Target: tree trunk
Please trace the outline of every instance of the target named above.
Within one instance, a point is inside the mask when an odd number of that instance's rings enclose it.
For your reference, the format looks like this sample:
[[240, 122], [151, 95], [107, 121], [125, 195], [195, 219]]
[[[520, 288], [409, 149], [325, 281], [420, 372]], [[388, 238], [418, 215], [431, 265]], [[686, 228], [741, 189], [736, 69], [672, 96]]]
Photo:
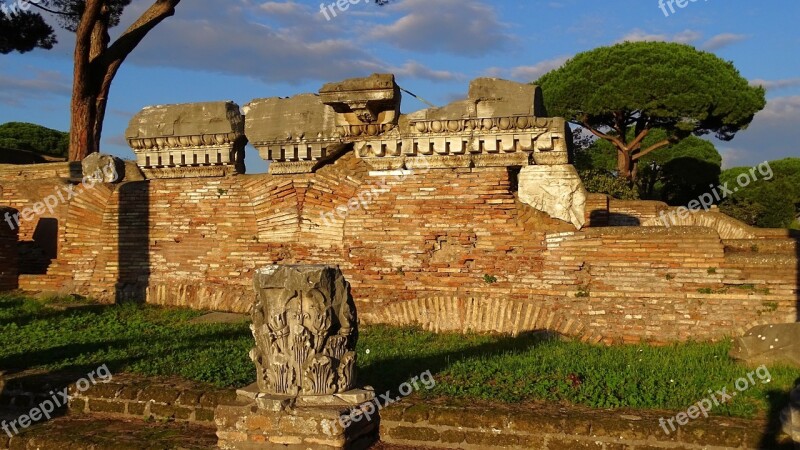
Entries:
[[71, 106], [71, 111], [69, 157], [69, 161], [81, 161], [92, 152], [98, 151], [94, 129], [96, 120], [95, 101], [91, 96], [81, 96], [73, 95]]
[[625, 150], [618, 148], [618, 177], [627, 179], [632, 182], [634, 174], [633, 172], [634, 168], [633, 162], [629, 152]]
[[174, 14], [175, 7], [181, 0], [156, 0], [111, 46], [108, 34], [109, 13], [108, 0], [86, 0], [85, 7], [76, 32], [76, 43], [74, 55], [74, 68], [71, 110], [69, 161], [80, 161], [90, 154], [100, 150], [100, 142], [110, 86], [120, 66], [125, 59], [149, 32], [164, 19]]

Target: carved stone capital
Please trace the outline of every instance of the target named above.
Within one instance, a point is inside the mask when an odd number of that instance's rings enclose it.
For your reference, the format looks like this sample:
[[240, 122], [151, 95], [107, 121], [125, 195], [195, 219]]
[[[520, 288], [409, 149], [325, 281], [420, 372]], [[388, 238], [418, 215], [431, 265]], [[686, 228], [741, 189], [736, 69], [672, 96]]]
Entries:
[[254, 281], [257, 299], [251, 310], [253, 322], [251, 328], [256, 344], [250, 355], [256, 365], [258, 387], [261, 393], [280, 396], [330, 396], [352, 390], [356, 382], [356, 360], [355, 347], [358, 335], [356, 312], [349, 285], [337, 267], [317, 265], [295, 266], [272, 265], [257, 270]]

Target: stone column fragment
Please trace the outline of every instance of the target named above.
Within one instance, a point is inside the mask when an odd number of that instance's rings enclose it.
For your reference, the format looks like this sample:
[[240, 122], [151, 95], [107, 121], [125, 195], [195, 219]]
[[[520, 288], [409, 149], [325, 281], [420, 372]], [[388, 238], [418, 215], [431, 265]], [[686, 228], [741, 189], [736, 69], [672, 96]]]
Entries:
[[349, 286], [338, 268], [320, 265], [294, 266], [273, 266], [258, 269], [255, 278], [257, 300], [251, 311], [253, 321], [252, 329], [256, 345], [250, 354], [257, 367], [257, 381], [260, 392], [275, 395], [332, 395], [353, 389], [355, 385], [355, 347], [357, 339], [356, 311]]

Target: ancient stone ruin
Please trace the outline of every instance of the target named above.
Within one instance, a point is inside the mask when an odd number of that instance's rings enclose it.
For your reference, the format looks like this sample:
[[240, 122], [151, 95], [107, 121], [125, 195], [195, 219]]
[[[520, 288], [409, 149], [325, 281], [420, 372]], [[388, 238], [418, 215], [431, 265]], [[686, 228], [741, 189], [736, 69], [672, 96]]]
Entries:
[[355, 380], [355, 347], [357, 339], [357, 324], [355, 307], [348, 284], [338, 269], [326, 266], [267, 266], [256, 271], [255, 280], [257, 299], [251, 312], [253, 323], [251, 327], [257, 345], [251, 352], [251, 357], [256, 365], [258, 385], [261, 392], [285, 396], [310, 395], [333, 395], [354, 389]]
[[270, 98], [253, 100], [244, 107], [246, 121], [238, 111], [238, 106], [230, 102], [156, 106], [146, 108], [132, 119], [126, 137], [137, 156], [137, 161], [148, 177], [216, 176], [242, 171], [240, 157], [243, 145], [249, 140], [270, 163], [270, 174], [311, 173], [350, 149], [373, 170], [528, 166], [535, 165], [536, 169], [526, 170], [521, 178], [521, 200], [579, 228], [583, 226], [586, 195], [577, 173], [568, 163], [571, 134], [564, 119], [546, 117], [541, 91], [537, 86], [481, 77], [471, 83], [467, 99], [439, 108], [426, 109], [409, 115], [400, 114], [401, 92], [392, 75], [375, 74], [369, 77], [326, 84], [317, 94], [303, 94], [288, 98]]
[[[662, 202], [617, 200], [606, 195], [587, 193], [571, 163], [571, 134], [564, 120], [547, 114], [539, 87], [491, 78], [474, 79], [463, 100], [406, 114], [401, 113], [402, 91], [391, 74], [375, 75], [326, 84], [315, 93], [252, 100], [242, 108], [229, 101], [146, 107], [132, 118], [126, 136], [136, 156], [136, 164], [125, 164], [124, 178], [84, 188], [68, 163], [0, 166], [0, 204], [20, 213], [16, 232], [0, 234], [0, 245], [18, 249], [18, 261], [0, 259], [3, 282], [26, 290], [75, 293], [110, 302], [126, 297], [150, 303], [245, 313], [258, 300], [251, 284], [259, 268], [274, 264], [337, 265], [347, 275], [362, 323], [420, 326], [434, 331], [519, 333], [544, 329], [586, 341], [607, 343], [666, 342], [741, 336], [754, 326], [797, 322], [797, 238], [785, 230], [754, 229], [714, 210], [690, 213], [668, 227], [659, 219], [671, 209]], [[269, 174], [246, 174], [242, 161], [247, 141], [270, 163]], [[290, 366], [296, 379], [282, 382], [287, 391], [304, 389], [299, 365]], [[76, 190], [45, 208], [43, 198]], [[326, 353], [315, 350], [315, 362], [327, 367]], [[265, 377], [268, 381], [272, 360], [263, 352]], [[99, 155], [84, 171], [104, 165]], [[333, 357], [330, 370], [339, 373]]]
[[358, 415], [362, 406], [376, 398], [372, 390], [356, 389], [356, 361], [355, 346], [358, 334], [358, 323], [349, 285], [339, 268], [322, 265], [271, 265], [256, 270], [255, 277], [256, 301], [251, 310], [252, 330], [256, 345], [250, 354], [256, 366], [257, 384], [241, 391], [236, 403], [218, 406], [215, 413], [220, 449], [301, 448], [342, 449], [370, 443], [377, 438], [377, 416], [352, 421], [341, 419]]
[[236, 173], [244, 173], [244, 147], [248, 141], [244, 134], [244, 118], [237, 105], [231, 102], [209, 102], [203, 103], [176, 105], [164, 105], [148, 107], [139, 112], [132, 120], [126, 132], [126, 138], [136, 156], [137, 163], [148, 178], [174, 178], [204, 176], [219, 176]]

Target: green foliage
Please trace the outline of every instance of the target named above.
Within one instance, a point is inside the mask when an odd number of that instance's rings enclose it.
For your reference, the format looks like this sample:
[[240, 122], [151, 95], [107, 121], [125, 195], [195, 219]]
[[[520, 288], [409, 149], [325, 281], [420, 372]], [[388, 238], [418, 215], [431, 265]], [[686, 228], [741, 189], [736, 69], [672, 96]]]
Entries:
[[497, 282], [497, 278], [494, 276], [488, 274], [484, 274], [483, 278], [484, 282], [488, 284], [492, 284]]
[[[688, 202], [709, 191], [711, 186], [718, 186], [722, 157], [711, 142], [694, 136], [689, 137], [675, 144], [656, 150], [641, 158], [639, 173], [635, 186], [620, 178], [614, 183], [618, 149], [606, 140], [595, 140], [587, 147], [577, 146], [575, 161], [589, 192], [605, 193], [621, 199], [659, 200], [674, 206], [685, 206]], [[666, 138], [665, 130], [655, 129], [643, 141], [643, 146], [647, 147]], [[633, 139], [632, 131], [628, 139]]]
[[550, 115], [564, 117], [576, 123], [584, 123], [595, 129], [614, 128], [615, 120], [621, 115], [629, 122], [644, 117], [648, 127], [666, 130], [669, 135], [681, 139], [693, 134], [701, 135], [714, 132], [720, 139], [728, 140], [751, 122], [755, 114], [766, 106], [764, 88], [750, 86], [731, 63], [707, 52], [701, 52], [688, 45], [659, 42], [626, 42], [608, 47], [602, 47], [576, 55], [563, 66], [545, 75], [535, 83], [542, 87], [545, 105]]
[[26, 150], [45, 155], [57, 157], [67, 157], [69, 142], [69, 133], [51, 129], [35, 124], [19, 122], [9, 122], [4, 124], [0, 125], [0, 148], [5, 148], [22, 150]]
[[[768, 166], [762, 163], [755, 172], [751, 172], [752, 167], [739, 167], [726, 170], [722, 173], [720, 178], [722, 183], [727, 183], [729, 188], [739, 187], [737, 191], [720, 204], [721, 211], [748, 224], [759, 227], [782, 228], [788, 228], [795, 224], [800, 211], [800, 158], [787, 158], [781, 160], [769, 162]], [[748, 186], [741, 186], [738, 180], [742, 181], [749, 178]], [[764, 171], [767, 175], [762, 174], [759, 169]], [[771, 170], [773, 177], [768, 177]]]
[[588, 192], [595, 193], [599, 193], [606, 194], [619, 199], [628, 200], [635, 200], [640, 199], [638, 189], [630, 184], [627, 180], [618, 177], [610, 172], [603, 170], [586, 170], [578, 172]]
[[[34, 11], [26, 11], [22, 10], [5, 12], [0, 9], [0, 54], [7, 54], [16, 51], [23, 54], [36, 48], [51, 49], [57, 41], [53, 28], [48, 25], [40, 14]], [[12, 5], [10, 1], [3, 5]]]
[[[553, 340], [534, 335], [512, 337], [452, 333], [436, 334], [415, 328], [362, 327], [357, 348], [361, 382], [374, 386], [378, 392], [397, 391], [400, 384], [430, 369], [437, 384], [431, 391], [421, 390], [418, 395], [514, 402], [534, 400], [565, 402], [603, 408], [625, 407], [681, 410], [707, 396], [707, 390], [728, 386], [751, 370], [728, 359], [729, 342], [676, 344], [668, 347], [630, 346], [609, 347]], [[0, 366], [7, 370], [93, 368], [106, 363], [113, 373], [130, 372], [151, 375], [175, 375], [220, 386], [244, 386], [255, 380], [255, 370], [247, 354], [253, 343], [247, 324], [188, 324], [199, 313], [183, 309], [168, 309], [130, 304], [109, 306], [93, 305], [61, 312], [44, 302], [8, 295], [0, 297]], [[712, 414], [750, 416], [768, 411], [767, 395], [784, 400], [795, 379], [800, 377], [800, 369], [770, 366], [771, 382], [760, 381], [725, 405], [715, 408]]]

